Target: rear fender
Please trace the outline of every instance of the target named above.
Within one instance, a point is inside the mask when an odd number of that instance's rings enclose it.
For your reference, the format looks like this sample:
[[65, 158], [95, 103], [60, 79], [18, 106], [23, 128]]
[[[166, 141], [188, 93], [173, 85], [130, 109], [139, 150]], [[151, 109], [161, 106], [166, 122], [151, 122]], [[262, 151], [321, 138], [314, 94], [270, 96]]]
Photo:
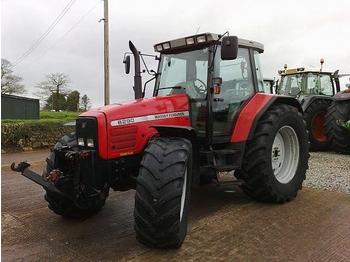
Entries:
[[253, 136], [255, 132], [256, 127], [259, 121], [265, 112], [272, 106], [276, 104], [286, 104], [294, 107], [302, 114], [303, 114], [303, 110], [299, 102], [296, 98], [288, 96], [285, 96], [275, 95], [257, 114], [253, 125], [249, 133], [248, 140], [252, 139]]
[[335, 99], [332, 97], [325, 96], [319, 95], [310, 95], [312, 96], [307, 96], [302, 98], [300, 102], [303, 110], [305, 112], [308, 107], [316, 100], [320, 99], [321, 100], [325, 100], [332, 101]]
[[287, 96], [274, 95], [261, 93], [256, 93], [244, 106], [240, 111], [237, 118], [234, 127], [231, 137], [231, 143], [245, 143], [246, 141], [251, 139], [254, 134], [256, 127], [258, 122], [262, 116], [273, 104], [280, 103], [287, 104], [296, 107], [298, 111], [302, 113], [302, 109], [299, 102], [295, 98]]

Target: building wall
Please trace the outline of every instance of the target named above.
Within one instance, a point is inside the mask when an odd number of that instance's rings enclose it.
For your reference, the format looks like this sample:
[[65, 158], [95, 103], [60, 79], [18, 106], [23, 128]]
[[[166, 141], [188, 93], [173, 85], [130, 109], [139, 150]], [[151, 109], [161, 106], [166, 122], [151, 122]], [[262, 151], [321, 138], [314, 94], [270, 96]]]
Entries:
[[39, 119], [39, 113], [40, 109], [39, 100], [35, 99], [17, 96], [12, 95], [8, 95], [2, 94], [1, 97], [1, 118], [4, 119]]

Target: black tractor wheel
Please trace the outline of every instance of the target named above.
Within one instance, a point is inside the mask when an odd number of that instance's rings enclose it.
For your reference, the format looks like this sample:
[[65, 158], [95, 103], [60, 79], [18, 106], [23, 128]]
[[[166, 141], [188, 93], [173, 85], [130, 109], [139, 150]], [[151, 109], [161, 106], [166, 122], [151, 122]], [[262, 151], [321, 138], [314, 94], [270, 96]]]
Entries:
[[144, 152], [137, 180], [134, 215], [136, 236], [139, 241], [147, 246], [159, 248], [176, 248], [180, 247], [184, 240], [187, 232], [187, 224], [192, 172], [192, 147], [190, 141], [182, 138], [167, 138], [159, 137], [150, 141]]
[[[65, 197], [54, 192], [46, 190], [45, 199], [48, 203], [48, 207], [55, 213], [64, 217], [77, 218], [83, 218], [88, 217], [96, 213], [104, 206], [106, 198], [108, 197], [109, 188], [107, 188], [95, 199], [91, 199], [91, 203], [85, 208], [81, 208], [76, 205], [72, 200]], [[77, 146], [76, 138], [74, 133], [67, 135], [63, 136], [56, 144], [54, 148], [58, 148], [64, 146], [70, 146], [74, 150]], [[46, 168], [43, 173], [43, 177], [46, 177], [54, 168], [55, 155], [54, 152], [51, 152], [47, 159], [47, 164]]]
[[295, 107], [283, 104], [276, 104], [267, 110], [258, 122], [253, 138], [247, 142], [242, 169], [235, 172], [236, 177], [244, 181], [242, 188], [245, 193], [254, 199], [260, 201], [282, 203], [290, 200], [296, 196], [298, 191], [302, 187], [302, 183], [305, 178], [305, 174], [308, 167], [309, 149], [309, 143], [307, 137], [307, 130], [301, 114], [297, 110]]
[[304, 119], [306, 122], [307, 127], [309, 131], [310, 150], [316, 151], [320, 151], [327, 150], [329, 146], [329, 140], [327, 137], [325, 129], [325, 116], [330, 105], [331, 101], [322, 99], [317, 99], [308, 106], [304, 113]]
[[345, 154], [350, 154], [350, 133], [344, 128], [338, 125], [337, 121], [341, 121], [345, 122], [350, 120], [350, 101], [348, 100], [346, 101], [334, 101], [330, 107], [326, 116], [326, 123], [325, 123], [327, 135], [328, 136], [333, 150]]

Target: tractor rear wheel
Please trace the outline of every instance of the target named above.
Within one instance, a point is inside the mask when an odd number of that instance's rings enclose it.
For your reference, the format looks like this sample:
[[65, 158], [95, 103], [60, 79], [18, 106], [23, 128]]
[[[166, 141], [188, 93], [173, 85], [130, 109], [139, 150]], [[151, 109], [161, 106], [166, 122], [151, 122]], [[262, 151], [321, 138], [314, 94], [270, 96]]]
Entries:
[[[89, 203], [89, 207], [84, 209], [77, 206], [72, 200], [65, 197], [54, 192], [47, 190], [46, 189], [45, 200], [49, 203], [48, 207], [55, 213], [64, 217], [75, 218], [85, 218], [95, 214], [104, 206], [106, 199], [108, 195], [109, 188], [107, 188], [95, 199], [91, 199], [91, 203]], [[74, 149], [77, 148], [77, 144], [75, 134], [73, 133], [68, 135], [63, 136], [56, 144], [54, 148], [58, 148], [64, 146], [69, 146]], [[54, 152], [51, 152], [47, 159], [47, 165], [43, 173], [43, 177], [46, 177], [54, 168], [55, 156]]]
[[176, 248], [180, 247], [184, 240], [187, 232], [187, 223], [190, 193], [192, 170], [192, 147], [189, 140], [181, 138], [171, 138], [159, 137], [150, 141], [144, 152], [137, 180], [134, 215], [136, 236], [139, 241], [147, 246], [159, 248]]
[[242, 188], [245, 193], [254, 199], [259, 201], [283, 203], [290, 200], [296, 196], [298, 191], [302, 187], [302, 183], [305, 178], [305, 174], [308, 167], [309, 149], [309, 143], [307, 137], [307, 131], [302, 116], [295, 107], [283, 104], [276, 104], [267, 110], [257, 124], [256, 131], [252, 140], [247, 142], [242, 169], [235, 172], [236, 176], [244, 181]]
[[349, 100], [345, 101], [334, 101], [330, 107], [326, 116], [326, 131], [330, 141], [332, 149], [338, 152], [346, 154], [350, 154], [350, 133], [342, 127], [337, 124], [337, 121], [341, 121], [345, 122], [350, 120], [350, 101]]
[[306, 122], [307, 127], [309, 131], [310, 149], [314, 151], [319, 150], [327, 150], [329, 146], [329, 141], [327, 137], [324, 125], [325, 125], [325, 116], [331, 101], [322, 99], [317, 99], [308, 106], [304, 113], [304, 119]]

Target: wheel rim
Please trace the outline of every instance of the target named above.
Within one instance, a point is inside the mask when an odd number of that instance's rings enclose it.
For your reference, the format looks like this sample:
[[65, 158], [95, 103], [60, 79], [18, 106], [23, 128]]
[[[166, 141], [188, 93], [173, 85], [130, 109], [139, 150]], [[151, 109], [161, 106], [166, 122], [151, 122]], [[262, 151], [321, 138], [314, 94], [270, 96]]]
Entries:
[[325, 112], [317, 112], [312, 119], [311, 124], [311, 132], [313, 136], [317, 141], [322, 142], [326, 142], [327, 140], [324, 124], [325, 122]]
[[183, 183], [181, 199], [180, 214], [180, 222], [181, 222], [183, 214], [185, 202], [186, 196], [187, 179], [187, 167], [184, 174], [184, 179]]
[[299, 160], [299, 143], [297, 135], [293, 128], [289, 126], [283, 126], [277, 131], [273, 144], [271, 154], [272, 169], [277, 180], [281, 183], [285, 184], [291, 181], [295, 175], [298, 166]]

